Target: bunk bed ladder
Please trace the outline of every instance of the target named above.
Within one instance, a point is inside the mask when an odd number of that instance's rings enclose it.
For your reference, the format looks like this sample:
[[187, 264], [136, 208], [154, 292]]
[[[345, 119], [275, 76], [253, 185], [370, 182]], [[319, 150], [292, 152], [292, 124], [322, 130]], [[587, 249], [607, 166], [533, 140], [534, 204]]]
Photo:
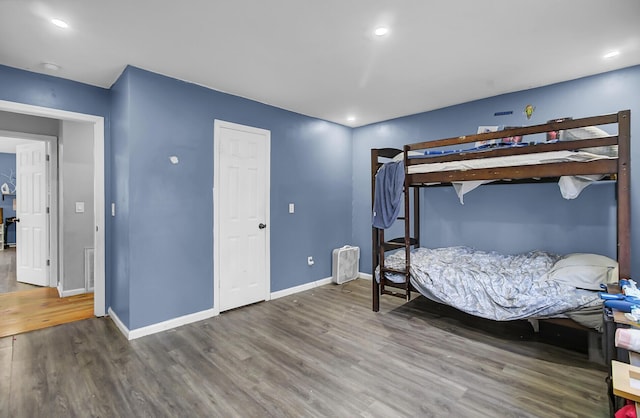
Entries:
[[[397, 238], [385, 241], [385, 230], [373, 227], [372, 256], [374, 277], [372, 286], [373, 290], [373, 311], [379, 311], [379, 298], [382, 293], [403, 298], [408, 301], [411, 297], [410, 270], [410, 248], [419, 246], [419, 217], [414, 215], [413, 227], [414, 236], [411, 238], [411, 201], [409, 192], [413, 189], [413, 210], [415, 215], [419, 213], [419, 190], [410, 186], [405, 175], [405, 182], [403, 190], [404, 215], [396, 219], [404, 222], [404, 237]], [[403, 269], [396, 269], [385, 266], [385, 252], [404, 248], [405, 256], [405, 265]], [[391, 151], [399, 152], [395, 150], [383, 149], [377, 150], [372, 148], [372, 200], [375, 192], [375, 175], [380, 165], [378, 157], [389, 157]], [[400, 283], [395, 283], [385, 278], [385, 273], [393, 273], [403, 275], [405, 279]], [[375, 276], [376, 269], [379, 269], [379, 280]]]

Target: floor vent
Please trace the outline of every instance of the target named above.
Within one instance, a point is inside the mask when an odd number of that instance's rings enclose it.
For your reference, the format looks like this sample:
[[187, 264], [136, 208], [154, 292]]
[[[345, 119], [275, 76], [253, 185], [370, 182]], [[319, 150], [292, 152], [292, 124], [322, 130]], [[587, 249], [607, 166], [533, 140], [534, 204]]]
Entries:
[[85, 287], [87, 291], [94, 291], [94, 248], [84, 248], [84, 267]]
[[333, 263], [332, 274], [333, 282], [337, 284], [341, 284], [357, 278], [359, 270], [359, 258], [360, 252], [359, 247], [355, 247], [347, 245], [346, 246], [333, 250]]

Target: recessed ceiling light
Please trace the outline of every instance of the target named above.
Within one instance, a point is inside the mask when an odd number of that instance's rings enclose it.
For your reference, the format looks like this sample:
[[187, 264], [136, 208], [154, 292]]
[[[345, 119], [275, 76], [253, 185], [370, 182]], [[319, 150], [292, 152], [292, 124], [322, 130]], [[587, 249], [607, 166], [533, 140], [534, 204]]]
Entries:
[[57, 64], [51, 63], [46, 62], [42, 64], [45, 69], [52, 71], [56, 71], [60, 69], [60, 66], [56, 65]]
[[603, 57], [607, 59], [608, 58], [612, 58], [620, 54], [621, 53], [617, 50], [613, 50], [615, 51], [611, 51], [604, 55]]
[[374, 34], [377, 36], [383, 36], [387, 34], [388, 34], [388, 28], [384, 27], [379, 27], [375, 29]]
[[347, 121], [352, 122], [354, 122], [356, 120], [355, 116], [348, 116], [347, 119]]
[[51, 19], [51, 23], [61, 28], [65, 28], [65, 29], [69, 27], [68, 23], [62, 20], [54, 18], [55, 19]]

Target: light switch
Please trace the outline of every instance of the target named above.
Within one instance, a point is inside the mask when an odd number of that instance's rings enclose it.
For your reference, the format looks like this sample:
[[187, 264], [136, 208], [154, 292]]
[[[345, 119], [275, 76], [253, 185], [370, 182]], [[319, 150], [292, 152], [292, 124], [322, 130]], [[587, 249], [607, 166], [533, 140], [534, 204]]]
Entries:
[[292, 214], [294, 213], [295, 209], [294, 203], [289, 203], [289, 213]]
[[78, 213], [84, 213], [85, 209], [85, 203], [83, 202], [75, 202], [75, 212]]
[[111, 206], [111, 216], [114, 217], [115, 217], [115, 213], [116, 209], [115, 203], [112, 203]]

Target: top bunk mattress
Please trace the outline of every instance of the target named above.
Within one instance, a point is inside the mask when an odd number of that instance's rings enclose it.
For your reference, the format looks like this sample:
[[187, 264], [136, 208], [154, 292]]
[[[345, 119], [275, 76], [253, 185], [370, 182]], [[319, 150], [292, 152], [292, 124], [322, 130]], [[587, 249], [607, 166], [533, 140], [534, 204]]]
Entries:
[[408, 174], [428, 173], [450, 171], [462, 171], [487, 168], [507, 167], [567, 162], [587, 162], [605, 159], [614, 159], [618, 157], [582, 151], [564, 151], [556, 151], [488, 158], [432, 163], [427, 163], [412, 165], [408, 166], [407, 170]]

